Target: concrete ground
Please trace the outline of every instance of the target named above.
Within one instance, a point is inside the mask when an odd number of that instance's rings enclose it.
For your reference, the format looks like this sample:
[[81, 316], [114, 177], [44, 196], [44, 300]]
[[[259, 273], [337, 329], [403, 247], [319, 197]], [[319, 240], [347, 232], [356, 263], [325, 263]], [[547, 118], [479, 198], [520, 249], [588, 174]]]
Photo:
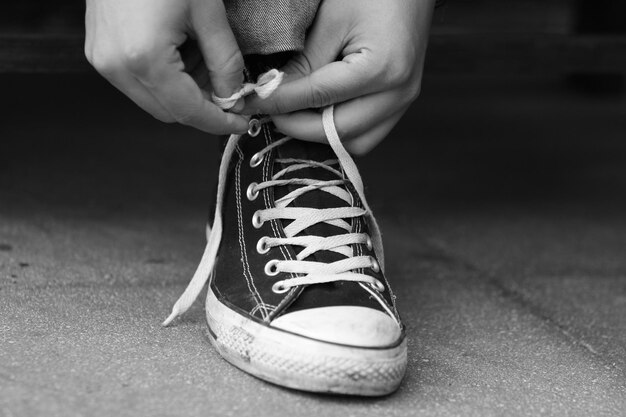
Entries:
[[97, 76], [1, 76], [0, 171], [0, 416], [8, 416], [343, 416], [446, 416], [535, 415], [626, 416], [626, 100], [618, 97], [588, 97], [568, 91], [559, 80], [500, 80], [426, 79], [422, 97], [387, 141], [360, 163], [371, 200], [383, 227], [390, 273], [408, 329], [410, 352], [407, 378], [398, 393], [382, 399], [321, 396], [291, 391], [256, 380], [225, 363], [206, 341], [201, 302], [171, 329], [159, 326], [191, 276], [204, 246], [203, 228], [217, 163], [215, 140], [186, 128], [162, 125], [143, 114]]

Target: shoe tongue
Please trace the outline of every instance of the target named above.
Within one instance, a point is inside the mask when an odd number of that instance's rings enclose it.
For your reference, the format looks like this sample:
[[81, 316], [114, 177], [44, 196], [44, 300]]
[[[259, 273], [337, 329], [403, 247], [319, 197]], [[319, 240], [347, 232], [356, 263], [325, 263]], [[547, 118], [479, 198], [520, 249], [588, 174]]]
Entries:
[[[338, 159], [330, 146], [323, 144], [295, 140], [291, 140], [277, 148], [277, 159], [296, 159], [320, 162]], [[318, 189], [304, 193], [289, 204], [290, 207], [302, 207], [318, 209], [346, 207], [351, 207], [347, 202], [327, 192]], [[326, 181], [339, 179], [337, 175], [323, 168], [303, 168], [285, 174], [282, 179], [300, 178]], [[346, 233], [346, 230], [326, 223], [317, 223], [299, 233], [298, 236], [311, 235], [327, 237]], [[333, 262], [344, 258], [344, 256], [335, 252], [325, 251], [320, 251], [306, 259], [321, 262]], [[275, 188], [275, 198], [278, 199], [303, 186], [299, 185], [289, 185]], [[293, 164], [276, 162], [274, 173], [277, 172]], [[333, 168], [340, 170], [339, 164], [334, 164]], [[284, 221], [284, 226], [288, 225], [290, 221]]]

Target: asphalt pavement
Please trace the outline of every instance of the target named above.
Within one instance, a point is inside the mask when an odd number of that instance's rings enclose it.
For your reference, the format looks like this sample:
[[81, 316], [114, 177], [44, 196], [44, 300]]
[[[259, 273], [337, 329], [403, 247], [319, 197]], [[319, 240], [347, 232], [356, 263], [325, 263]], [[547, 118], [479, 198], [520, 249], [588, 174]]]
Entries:
[[383, 228], [389, 277], [409, 332], [409, 366], [405, 382], [396, 394], [378, 399], [316, 395], [287, 390], [258, 380], [226, 364], [207, 342], [201, 301], [170, 329], [159, 326], [192, 275], [204, 246], [204, 225], [219, 158], [215, 138], [187, 128], [163, 124], [146, 115], [96, 75], [1, 76], [0, 169], [0, 416], [413, 416], [626, 416], [626, 98], [618, 95], [589, 96], [573, 91], [560, 79], [425, 79], [422, 96], [382, 146], [359, 161], [370, 201]]

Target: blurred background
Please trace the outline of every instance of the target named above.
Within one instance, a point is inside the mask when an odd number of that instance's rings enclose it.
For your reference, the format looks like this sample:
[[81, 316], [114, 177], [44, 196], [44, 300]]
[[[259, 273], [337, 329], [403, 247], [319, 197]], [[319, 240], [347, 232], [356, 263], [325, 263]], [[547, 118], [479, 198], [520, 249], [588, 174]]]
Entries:
[[158, 326], [192, 274], [204, 246], [203, 230], [219, 158], [215, 138], [186, 127], [162, 124], [143, 112], [92, 70], [83, 57], [83, 1], [47, 2], [31, 0], [0, 5], [0, 415], [282, 415], [395, 415], [624, 415], [626, 400], [626, 2], [618, 0], [450, 0], [435, 13], [421, 96], [385, 142], [359, 162], [369, 197], [383, 227], [390, 275], [407, 325], [411, 351], [407, 381], [395, 396], [372, 402], [349, 398], [328, 398], [291, 392], [255, 380], [225, 364], [204, 339], [201, 302], [176, 326], [165, 331]]

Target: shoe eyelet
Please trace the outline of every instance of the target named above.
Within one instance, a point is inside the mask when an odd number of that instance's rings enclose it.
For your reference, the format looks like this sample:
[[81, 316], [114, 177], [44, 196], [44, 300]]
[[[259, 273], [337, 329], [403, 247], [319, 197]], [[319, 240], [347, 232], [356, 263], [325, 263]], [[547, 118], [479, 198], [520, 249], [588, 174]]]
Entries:
[[267, 244], [267, 238], [264, 236], [258, 240], [256, 247], [257, 252], [260, 254], [264, 254], [268, 253], [270, 249], [268, 245]]
[[255, 182], [252, 182], [248, 187], [246, 193], [246, 195], [249, 201], [253, 201], [254, 200], [259, 196], [259, 191], [255, 188], [259, 185]]
[[280, 294], [288, 292], [290, 288], [283, 285], [282, 281], [279, 281], [272, 285], [272, 291], [275, 293]]
[[278, 263], [279, 261], [275, 259], [268, 261], [264, 268], [264, 271], [266, 275], [270, 276], [274, 276], [278, 275], [279, 271], [278, 270]]
[[370, 237], [371, 236], [367, 236], [367, 237], [366, 243], [367, 249], [371, 251], [373, 248], [373, 243]]
[[371, 265], [370, 268], [376, 273], [380, 272], [380, 265], [377, 260], [374, 257], [370, 257], [371, 261]]
[[261, 122], [257, 119], [251, 119], [249, 122], [249, 127], [248, 132], [247, 132], [250, 137], [257, 137], [261, 130]]
[[264, 222], [262, 221], [261, 216], [259, 211], [256, 211], [253, 215], [252, 220], [252, 224], [255, 229], [260, 229], [263, 225]]
[[250, 167], [254, 168], [260, 165], [263, 161], [263, 156], [258, 153], [255, 153], [251, 158], [249, 163]]
[[373, 285], [377, 291], [382, 292], [386, 291], [384, 286], [380, 280], [375, 280], [375, 282]]

